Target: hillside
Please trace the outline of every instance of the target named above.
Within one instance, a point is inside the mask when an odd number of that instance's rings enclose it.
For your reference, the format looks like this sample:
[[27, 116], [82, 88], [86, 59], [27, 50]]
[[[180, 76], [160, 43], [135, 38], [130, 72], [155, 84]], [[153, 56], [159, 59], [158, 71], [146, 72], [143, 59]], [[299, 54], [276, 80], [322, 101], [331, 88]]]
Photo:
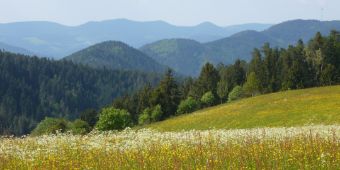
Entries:
[[141, 48], [143, 52], [160, 63], [165, 63], [178, 72], [182, 73], [186, 73], [186, 75], [193, 75], [197, 74], [196, 70], [200, 70], [202, 63], [202, 54], [204, 51], [204, 46], [198, 42], [193, 40], [183, 39], [165, 39], [167, 40], [162, 40], [154, 43], [154, 44], [147, 45]]
[[143, 53], [138, 50], [131, 47], [121, 42], [113, 41], [108, 41], [106, 42], [100, 43], [87, 48], [73, 54], [69, 56], [64, 58], [65, 60], [69, 60], [75, 63], [86, 65], [95, 68], [103, 68], [103, 67], [114, 70], [129, 70], [150, 72], [161, 73], [165, 71], [166, 67], [159, 64], [151, 58], [147, 56]]
[[[263, 31], [243, 31], [235, 34], [229, 37], [206, 43], [198, 44], [195, 42], [187, 39], [184, 46], [182, 42], [186, 40], [178, 41], [176, 45], [177, 47], [175, 51], [172, 47], [167, 47], [166, 45], [173, 42], [173, 40], [164, 40], [149, 44], [141, 48], [141, 50], [162, 64], [175, 68], [175, 70], [185, 75], [197, 76], [199, 71], [196, 66], [197, 65], [201, 66], [208, 61], [215, 64], [219, 63], [230, 64], [234, 62], [237, 58], [243, 59], [248, 61], [251, 57], [251, 53], [254, 48], [260, 48], [265, 42], [269, 42], [271, 46], [285, 48], [289, 45], [292, 45], [300, 39], [304, 40], [306, 42], [314, 36], [319, 31], [324, 35], [328, 35], [331, 30], [340, 30], [340, 21], [327, 21], [305, 20], [292, 20], [275, 25]], [[185, 63], [188, 61], [195, 61], [195, 65], [184, 65], [186, 64], [176, 65], [178, 63]], [[177, 63], [171, 62], [176, 59]], [[163, 58], [167, 58], [167, 60], [163, 60]], [[200, 47], [198, 48], [191, 48], [193, 47]]]
[[19, 47], [13, 46], [0, 42], [0, 50], [6, 51], [14, 53], [22, 54], [32, 56], [34, 55], [34, 53], [27, 50]]
[[332, 86], [330, 87], [325, 87], [291, 91], [281, 92], [240, 100], [235, 102], [222, 105], [198, 111], [194, 113], [180, 116], [161, 122], [152, 124], [146, 127], [164, 131], [177, 131], [195, 129], [210, 129], [214, 128], [221, 129], [251, 128], [260, 127], [282, 127], [299, 126], [315, 124], [340, 124], [340, 108], [339, 104], [340, 96], [340, 86]]
[[65, 61], [54, 61], [43, 58], [31, 57], [0, 51], [0, 134], [14, 134], [18, 135], [27, 134], [39, 122], [47, 116], [52, 117], [62, 117], [72, 119], [79, 116], [79, 113], [89, 108], [98, 109], [109, 104], [117, 97], [132, 93], [146, 84], [154, 85], [159, 82], [160, 76], [156, 74], [151, 74], [129, 71], [123, 71], [115, 70], [115, 71], [96, 69], [78, 65]]
[[206, 42], [215, 40], [226, 37], [238, 32], [251, 29], [261, 31], [272, 25], [268, 24], [247, 24], [224, 27], [220, 27], [210, 23], [204, 23], [194, 26], [177, 26], [161, 21], [156, 21], [142, 22], [123, 19], [116, 19], [97, 22], [90, 22], [76, 26], [70, 26], [62, 25], [57, 23], [40, 21], [8, 23], [4, 24], [0, 24], [0, 40], [5, 43], [14, 46], [22, 47], [29, 50], [44, 55], [42, 56], [53, 57], [58, 59], [94, 44], [110, 40], [122, 41], [134, 47], [139, 47], [148, 43], [168, 38], [187, 38], [196, 40], [202, 42]]

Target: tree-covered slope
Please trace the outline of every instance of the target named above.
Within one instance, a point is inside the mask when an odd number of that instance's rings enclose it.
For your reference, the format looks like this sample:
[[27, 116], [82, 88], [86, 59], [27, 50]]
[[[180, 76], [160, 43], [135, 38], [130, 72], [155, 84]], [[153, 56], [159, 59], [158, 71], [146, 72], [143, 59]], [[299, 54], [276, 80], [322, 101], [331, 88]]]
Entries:
[[329, 21], [307, 20], [293, 20], [291, 21], [287, 21], [273, 26], [266, 30], [262, 31], [262, 33], [273, 38], [277, 41], [283, 46], [286, 46], [291, 44], [295, 42], [299, 39], [302, 39], [303, 41], [307, 41], [312, 37], [314, 36], [316, 32], [319, 32], [324, 35], [328, 34], [331, 30], [340, 30], [340, 21]]
[[34, 53], [30, 51], [23, 48], [18, 47], [10, 45], [9, 45], [5, 43], [0, 42], [0, 50], [7, 51], [9, 52], [21, 54], [28, 55], [32, 56], [35, 55]]
[[[329, 33], [332, 30], [340, 30], [340, 21], [325, 21], [303, 20], [294, 20], [275, 25], [264, 31], [246, 31], [240, 32], [229, 37], [206, 43], [198, 44], [198, 42], [187, 40], [176, 41], [176, 48], [168, 44], [174, 44], [174, 40], [164, 40], [149, 44], [141, 48], [142, 51], [146, 53], [151, 57], [163, 64], [173, 68], [180, 73], [186, 75], [191, 75], [196, 76], [199, 71], [199, 67], [197, 65], [201, 66], [208, 61], [215, 64], [220, 63], [229, 64], [233, 63], [236, 59], [243, 59], [249, 61], [253, 49], [261, 47], [264, 43], [268, 42], [272, 46], [285, 48], [289, 45], [292, 45], [300, 39], [307, 41], [313, 37], [318, 31], [325, 35]], [[196, 61], [191, 65], [180, 65], [177, 63], [188, 63], [185, 61]], [[172, 60], [176, 60], [178, 62], [173, 62]], [[167, 57], [167, 61], [163, 59]], [[180, 43], [184, 41], [185, 43]]]
[[192, 40], [184, 39], [165, 39], [167, 40], [162, 40], [145, 46], [141, 48], [144, 53], [153, 58], [160, 63], [165, 63], [172, 68], [178, 72], [182, 73], [186, 73], [186, 75], [195, 75], [200, 69], [202, 65], [204, 59], [202, 55], [205, 47], [200, 43], [196, 41]]
[[132, 71], [115, 71], [104, 69], [93, 69], [85, 66], [77, 65], [67, 61], [56, 61], [34, 57], [29, 57], [0, 51], [0, 134], [6, 133], [23, 134], [30, 132], [35, 125], [47, 116], [54, 117], [64, 117], [72, 119], [78, 117], [78, 113], [90, 108], [98, 109], [106, 105], [111, 103], [114, 98], [130, 93], [148, 83], [155, 84], [159, 81], [160, 76], [153, 74], [149, 74]]
[[121, 42], [113, 41], [107, 41], [89, 47], [73, 54], [65, 58], [65, 60], [69, 60], [75, 63], [84, 64], [82, 65], [87, 65], [94, 68], [104, 68], [115, 70], [129, 70], [151, 72], [155, 72], [162, 73], [165, 71], [166, 67], [158, 63], [153, 59], [136, 49], [125, 44]]
[[209, 108], [185, 115], [180, 116], [160, 122], [152, 124], [146, 127], [164, 131], [176, 131], [198, 129], [230, 129], [243, 128], [270, 127], [284, 127], [299, 126], [315, 124], [340, 124], [340, 108], [338, 102], [340, 99], [340, 86], [332, 86], [330, 87], [326, 87], [289, 91], [276, 93], [249, 98], [218, 106]]

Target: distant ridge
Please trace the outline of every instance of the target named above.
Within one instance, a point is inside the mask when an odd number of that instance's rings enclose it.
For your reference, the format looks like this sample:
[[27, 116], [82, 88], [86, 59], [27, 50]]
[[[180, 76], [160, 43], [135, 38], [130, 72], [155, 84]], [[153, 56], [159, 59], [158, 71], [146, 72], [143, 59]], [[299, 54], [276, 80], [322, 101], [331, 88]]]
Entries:
[[216, 64], [220, 63], [229, 64], [233, 63], [237, 59], [249, 60], [251, 56], [251, 53], [254, 48], [260, 48], [267, 42], [274, 47], [286, 47], [293, 44], [298, 40], [301, 39], [306, 42], [314, 36], [317, 32], [321, 32], [324, 35], [328, 35], [331, 30], [340, 30], [340, 21], [328, 21], [306, 20], [292, 20], [275, 25], [263, 31], [248, 30], [237, 33], [229, 37], [206, 43], [201, 43], [190, 40], [174, 39], [158, 41], [141, 47], [141, 50], [160, 63], [173, 68], [181, 74], [194, 76], [198, 75], [201, 67], [206, 62], [210, 62]]
[[245, 30], [256, 30], [261, 31], [270, 26], [269, 24], [263, 24], [241, 25], [233, 27], [220, 27], [208, 22], [193, 26], [178, 26], [172, 25], [163, 21], [149, 21], [145, 22], [133, 21], [125, 19], [117, 19], [94, 22], [90, 22], [77, 26], [67, 26], [51, 22], [37, 21], [0, 24], [0, 41], [13, 46], [21, 47], [48, 57], [53, 57], [58, 59], [71, 54], [77, 51], [100, 42], [111, 40], [120, 41], [124, 42], [134, 47], [140, 47], [146, 44], [163, 39], [176, 38], [184, 38], [193, 39], [200, 42], [207, 42], [230, 36], [235, 33]]
[[113, 70], [124, 70], [141, 71], [148, 72], [163, 73], [166, 69], [166, 67], [158, 63], [154, 60], [138, 50], [123, 43], [118, 41], [108, 41], [99, 43], [77, 52], [65, 58], [65, 60], [69, 60], [75, 63], [84, 64], [82, 65], [87, 65], [94, 68], [105, 68]]
[[31, 56], [36, 55], [32, 52], [30, 52], [30, 51], [23, 48], [13, 46], [0, 42], [0, 50], [5, 51], [6, 51], [19, 54], [27, 55]]

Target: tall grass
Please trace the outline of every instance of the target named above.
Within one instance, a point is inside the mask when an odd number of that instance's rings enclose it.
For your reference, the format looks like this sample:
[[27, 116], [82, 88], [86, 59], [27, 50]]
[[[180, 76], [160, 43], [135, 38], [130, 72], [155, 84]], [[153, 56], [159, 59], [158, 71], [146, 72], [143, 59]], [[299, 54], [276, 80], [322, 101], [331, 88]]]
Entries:
[[122, 132], [108, 132], [102, 133], [96, 132], [83, 136], [76, 136], [68, 134], [61, 134], [37, 137], [25, 137], [21, 138], [5, 137], [0, 138], [0, 169], [340, 169], [340, 126], [333, 125], [331, 126], [313, 126], [289, 128], [268, 128], [241, 130], [218, 130], [171, 132], [159, 132], [145, 129], [139, 130], [126, 130]]

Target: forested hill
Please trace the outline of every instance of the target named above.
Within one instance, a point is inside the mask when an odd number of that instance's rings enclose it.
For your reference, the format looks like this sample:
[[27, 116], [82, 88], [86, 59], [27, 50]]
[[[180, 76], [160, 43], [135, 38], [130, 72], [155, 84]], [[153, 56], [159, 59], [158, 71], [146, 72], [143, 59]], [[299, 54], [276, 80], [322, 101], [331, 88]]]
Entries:
[[32, 56], [35, 55], [34, 53], [30, 51], [23, 48], [18, 47], [10, 45], [9, 45], [5, 43], [0, 42], [0, 50], [3, 50], [8, 51], [13, 53], [17, 53], [21, 54], [28, 55]]
[[[222, 63], [227, 64], [232, 64], [236, 59], [240, 59], [248, 61], [251, 59], [251, 53], [254, 48], [261, 48], [264, 43], [268, 42], [273, 47], [279, 47], [286, 48], [290, 45], [294, 45], [301, 38], [305, 43], [311, 39], [318, 31], [323, 35], [327, 35], [332, 30], [340, 30], [340, 21], [328, 21], [306, 20], [292, 20], [275, 25], [263, 31], [245, 31], [237, 33], [229, 37], [206, 43], [200, 43], [196, 41], [180, 39], [168, 39], [155, 42], [144, 46], [140, 49], [161, 64], [167, 65], [183, 75], [191, 75], [198, 76], [201, 67], [208, 61], [214, 64]], [[188, 61], [196, 61], [191, 65], [187, 65]]]
[[153, 85], [159, 81], [160, 76], [156, 75], [130, 71], [118, 71], [94, 69], [85, 66], [77, 65], [67, 61], [55, 61], [42, 58], [31, 57], [0, 51], [0, 134], [13, 133], [18, 135], [28, 133], [36, 124], [47, 116], [54, 117], [65, 117], [71, 119], [78, 116], [79, 112], [89, 108], [93, 108], [97, 109], [105, 105], [110, 104], [115, 97], [130, 93], [150, 82]]
[[128, 45], [121, 42], [115, 41], [107, 41], [92, 46], [75, 53], [65, 58], [65, 60], [69, 60], [75, 63], [79, 63], [85, 65], [95, 68], [102, 68], [104, 67], [108, 69], [117, 70], [129, 70], [149, 72], [164, 73], [167, 67], [162, 65], [158, 63], [153, 59], [136, 49]]

